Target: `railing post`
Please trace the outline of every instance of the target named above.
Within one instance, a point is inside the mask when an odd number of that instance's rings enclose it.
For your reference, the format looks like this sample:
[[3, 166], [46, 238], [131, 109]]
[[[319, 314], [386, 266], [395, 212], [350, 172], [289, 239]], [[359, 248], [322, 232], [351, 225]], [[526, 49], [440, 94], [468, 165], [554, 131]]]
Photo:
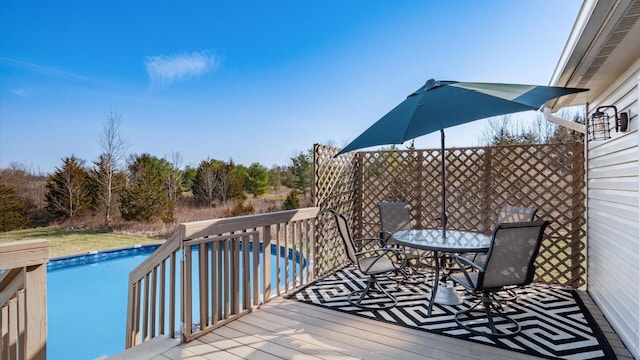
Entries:
[[24, 241], [0, 244], [0, 270], [7, 270], [0, 278], [0, 305], [2, 322], [1, 326], [2, 332], [0, 342], [0, 359], [5, 357], [12, 358], [17, 357], [27, 359], [46, 359], [47, 331], [46, 280], [47, 276], [46, 265], [49, 259], [49, 240], [28, 240]]
[[46, 359], [47, 320], [46, 303], [46, 264], [40, 264], [27, 267], [25, 279], [25, 298], [27, 311], [25, 311], [26, 325], [26, 358], [31, 360]]

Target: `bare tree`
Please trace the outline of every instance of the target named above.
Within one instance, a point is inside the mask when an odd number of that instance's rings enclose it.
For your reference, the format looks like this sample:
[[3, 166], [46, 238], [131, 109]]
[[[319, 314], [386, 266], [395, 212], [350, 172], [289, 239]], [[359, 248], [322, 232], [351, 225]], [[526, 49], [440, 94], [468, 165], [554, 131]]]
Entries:
[[182, 155], [178, 152], [174, 152], [167, 156], [166, 157], [168, 161], [171, 165], [172, 169], [165, 174], [164, 175], [165, 188], [167, 189], [167, 195], [169, 199], [170, 203], [175, 204], [182, 192], [181, 186], [182, 180], [182, 172], [180, 171], [183, 161]]
[[532, 125], [532, 132], [536, 133], [537, 137], [538, 143], [548, 143], [552, 137], [554, 132], [556, 131], [557, 125], [549, 121], [545, 120], [541, 114], [537, 114], [535, 119]]
[[213, 168], [206, 166], [200, 166], [197, 171], [195, 182], [193, 189], [195, 197], [199, 199], [210, 207], [212, 208], [213, 202], [216, 198], [216, 174]]
[[483, 131], [480, 141], [484, 146], [516, 144], [516, 140], [514, 132], [512, 128], [512, 124], [510, 115], [506, 115], [489, 119], [489, 125]]
[[218, 200], [224, 203], [229, 199], [242, 197], [244, 188], [244, 177], [231, 160], [228, 164], [219, 160], [209, 159], [201, 162], [197, 170], [192, 189], [194, 195], [198, 200], [211, 206], [214, 200]]
[[110, 221], [110, 217], [116, 185], [115, 178], [120, 162], [124, 159], [127, 146], [125, 142], [120, 135], [120, 129], [122, 122], [121, 115], [111, 108], [107, 115], [107, 119], [103, 127], [103, 131], [99, 139], [99, 143], [102, 149], [102, 153], [98, 164], [100, 171], [95, 172], [94, 180], [96, 183], [96, 200], [98, 204], [104, 212], [104, 226], [108, 228]]
[[167, 197], [167, 210], [165, 216], [163, 216], [163, 222], [168, 223], [175, 221], [174, 211], [177, 200], [182, 196], [182, 184], [183, 174], [180, 168], [182, 165], [183, 160], [182, 155], [178, 152], [173, 152], [168, 156], [165, 155], [169, 168], [161, 174], [164, 187]]
[[[533, 144], [556, 143], [582, 141], [583, 135], [574, 131], [545, 120], [539, 113], [534, 120], [530, 123], [522, 121], [511, 121], [510, 115], [489, 119], [489, 124], [484, 130], [480, 139], [480, 143], [486, 146], [499, 145], [522, 144]], [[585, 115], [576, 110], [573, 111], [560, 113], [560, 117], [569, 119], [572, 118], [574, 122], [580, 123], [584, 123]]]
[[223, 203], [227, 203], [227, 198], [228, 190], [230, 186], [231, 182], [230, 172], [228, 167], [222, 164], [219, 168], [215, 173], [215, 183], [217, 187], [217, 194], [218, 198], [220, 198]]
[[20, 197], [24, 198], [30, 205], [34, 209], [42, 209], [45, 205], [44, 200], [44, 196], [46, 192], [46, 184], [47, 176], [40, 170], [32, 166], [28, 166], [24, 164], [15, 162], [11, 162], [7, 168], [0, 170], [0, 177], [16, 188]]

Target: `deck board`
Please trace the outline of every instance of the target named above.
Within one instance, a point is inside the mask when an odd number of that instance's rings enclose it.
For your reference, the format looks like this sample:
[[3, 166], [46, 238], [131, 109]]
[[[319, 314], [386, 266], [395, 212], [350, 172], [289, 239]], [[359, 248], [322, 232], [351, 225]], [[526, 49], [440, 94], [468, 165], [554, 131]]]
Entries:
[[[325, 359], [329, 360], [378, 359], [440, 359], [444, 360], [485, 359], [510, 360], [538, 358], [494, 347], [421, 331], [282, 298], [275, 298], [261, 308], [191, 342], [176, 346], [150, 358], [154, 360], [247, 359]], [[586, 292], [580, 291], [582, 299], [602, 329], [619, 359], [633, 359]]]
[[288, 348], [293, 352], [311, 357], [322, 359], [358, 359], [344, 351], [342, 346], [336, 346], [327, 339], [320, 338], [301, 331], [297, 328], [293, 328], [272, 323], [268, 321], [260, 320], [255, 318], [251, 318], [246, 320], [237, 321], [227, 326], [248, 333], [254, 334], [259, 338], [279, 344]]
[[438, 359], [460, 360], [465, 359], [537, 359], [523, 354], [398, 326], [335, 311], [291, 300], [277, 298], [265, 305], [261, 309], [239, 319], [196, 340], [169, 350], [154, 359], [156, 360], [177, 359], [294, 359], [298, 358], [315, 359]]
[[601, 311], [586, 291], [580, 291], [579, 289], [578, 293], [586, 307], [599, 326], [613, 350], [617, 358], [623, 360], [630, 359], [628, 360], [633, 360], [634, 358], [625, 346], [604, 316]]

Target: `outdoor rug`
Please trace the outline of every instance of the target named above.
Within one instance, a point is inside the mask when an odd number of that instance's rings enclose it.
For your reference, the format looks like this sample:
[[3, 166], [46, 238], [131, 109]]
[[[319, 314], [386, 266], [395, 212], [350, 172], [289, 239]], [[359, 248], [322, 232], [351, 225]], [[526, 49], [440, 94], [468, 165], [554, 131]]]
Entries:
[[[613, 351], [593, 318], [586, 308], [575, 290], [545, 285], [533, 285], [517, 290], [519, 300], [506, 303], [504, 310], [521, 324], [522, 330], [519, 335], [509, 338], [493, 338], [471, 334], [457, 325], [452, 316], [459, 310], [469, 307], [476, 299], [467, 293], [462, 305], [446, 305], [434, 304], [432, 316], [427, 318], [427, 310], [432, 281], [421, 281], [414, 284], [405, 283], [397, 287], [397, 282], [387, 278], [379, 278], [382, 285], [399, 300], [395, 308], [384, 310], [373, 310], [361, 309], [350, 305], [347, 301], [347, 296], [352, 290], [361, 289], [365, 286], [367, 277], [352, 267], [347, 267], [312, 283], [290, 296], [292, 299], [364, 317], [465, 340], [485, 344], [545, 358], [580, 359], [608, 359], [615, 358]], [[459, 287], [459, 293], [464, 295], [464, 290]]]

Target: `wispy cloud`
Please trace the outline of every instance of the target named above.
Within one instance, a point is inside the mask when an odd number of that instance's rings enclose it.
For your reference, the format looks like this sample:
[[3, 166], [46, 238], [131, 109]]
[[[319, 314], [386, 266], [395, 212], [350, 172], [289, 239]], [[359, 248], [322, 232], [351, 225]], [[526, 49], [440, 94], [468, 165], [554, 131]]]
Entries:
[[10, 91], [16, 95], [21, 96], [25, 95], [26, 94], [26, 90], [24, 89], [9, 89]]
[[211, 54], [204, 52], [197, 52], [189, 54], [165, 55], [147, 57], [145, 63], [145, 67], [150, 77], [152, 87], [166, 87], [174, 82], [190, 78], [196, 78], [202, 76], [216, 65], [216, 58]]
[[51, 67], [39, 65], [19, 60], [4, 57], [0, 57], [0, 63], [4, 63], [10, 65], [17, 66], [38, 73], [50, 76], [57, 77], [71, 78], [81, 80], [90, 81], [94, 81], [91, 78], [66, 71]]

